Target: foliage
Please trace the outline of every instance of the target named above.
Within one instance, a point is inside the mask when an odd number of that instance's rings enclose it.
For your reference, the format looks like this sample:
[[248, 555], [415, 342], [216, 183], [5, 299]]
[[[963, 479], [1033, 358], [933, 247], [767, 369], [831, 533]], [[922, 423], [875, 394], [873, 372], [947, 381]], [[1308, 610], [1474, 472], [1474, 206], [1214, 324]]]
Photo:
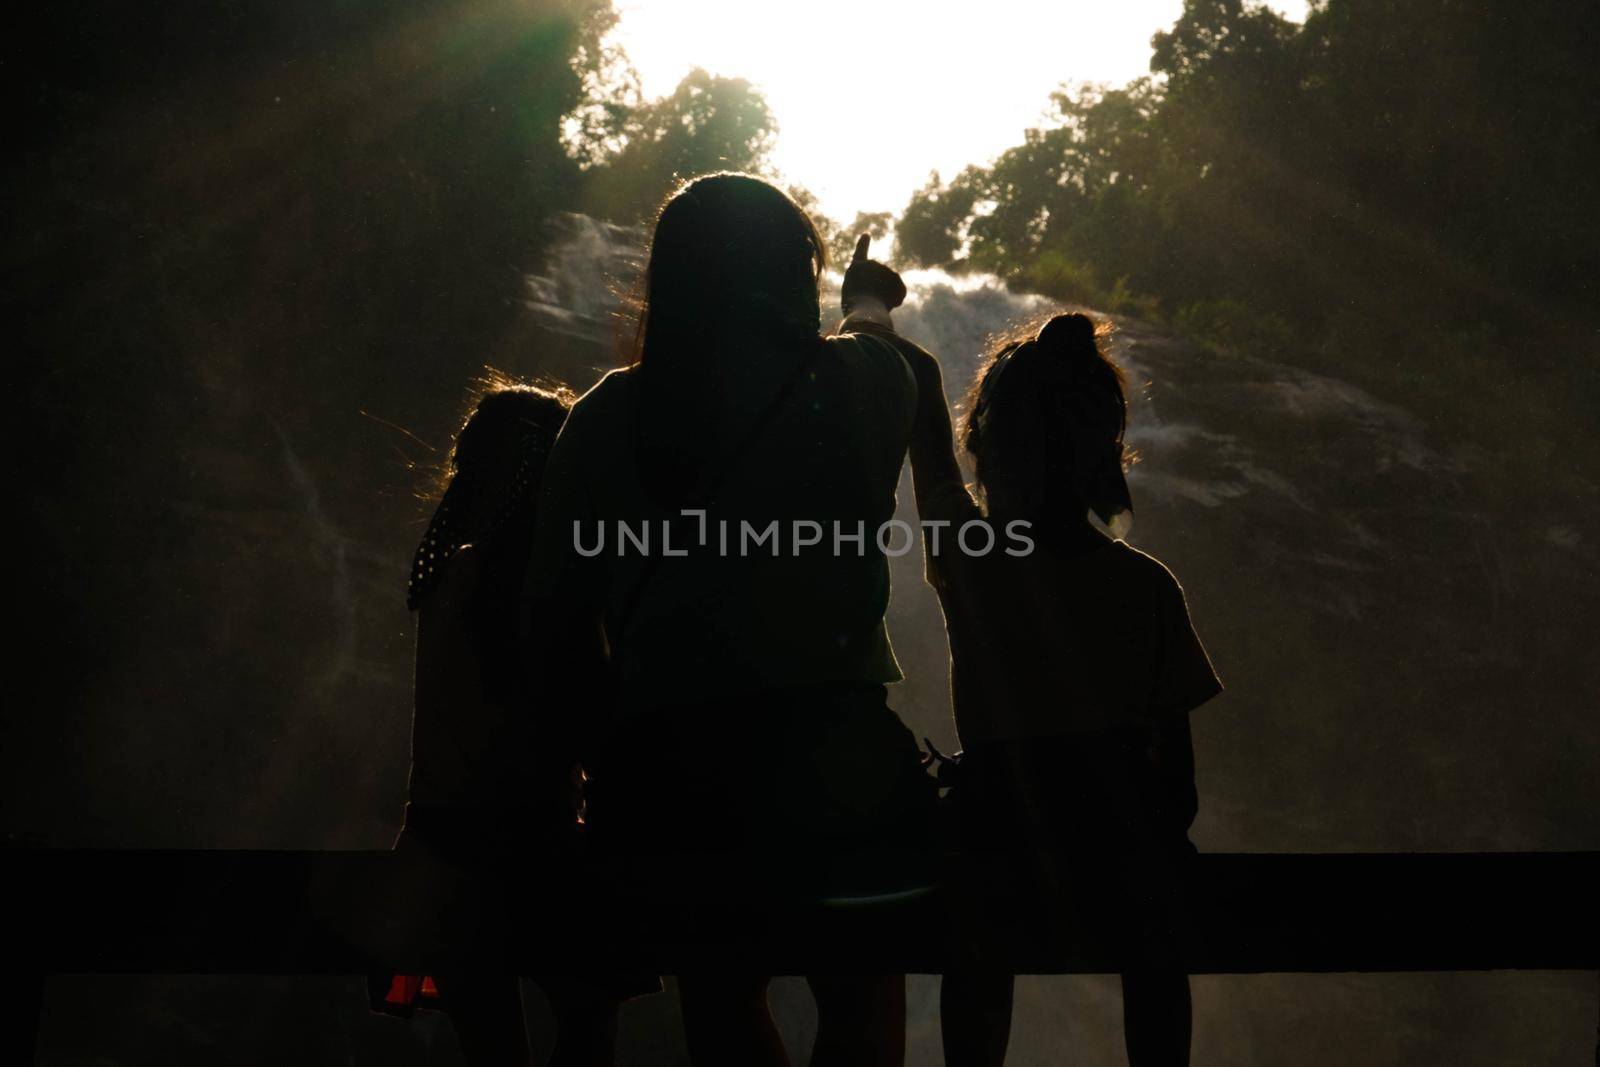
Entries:
[[963, 258], [966, 250], [966, 228], [976, 206], [976, 192], [970, 177], [979, 172], [970, 168], [948, 187], [941, 182], [938, 172], [931, 173], [926, 186], [914, 193], [895, 224], [897, 250], [904, 261], [914, 266], [935, 267], [952, 266]]
[[574, 115], [583, 132], [573, 153], [586, 170], [585, 206], [590, 212], [618, 221], [637, 221], [649, 217], [676, 184], [697, 174], [722, 170], [770, 173], [768, 158], [777, 135], [777, 125], [763, 96], [746, 79], [721, 77], [697, 68], [688, 73], [671, 95], [648, 103], [637, 98], [636, 80], [623, 76], [597, 82], [602, 100], [588, 100]]
[[1459, 337], [1492, 347], [1510, 375], [1578, 379], [1571, 353], [1594, 328], [1600, 237], [1592, 205], [1600, 200], [1599, 78], [1587, 48], [1600, 37], [1600, 6], [1465, 4], [1452, 0], [1330, 0], [1314, 4], [1303, 27], [1246, 0], [1188, 0], [1176, 25], [1153, 39], [1152, 76], [1119, 88], [1079, 85], [1053, 94], [1054, 120], [984, 167], [969, 168], [947, 183], [934, 178], [910, 197], [897, 225], [900, 252], [912, 265], [991, 270], [1017, 284], [1064, 299], [1117, 298], [1165, 316], [1217, 343], [1277, 352], [1294, 345], [1303, 357], [1328, 352], [1358, 373], [1385, 375], [1398, 360], [1447, 362]]
[[853, 255], [856, 242], [863, 233], [871, 236], [876, 257], [881, 259], [883, 244], [895, 227], [892, 212], [858, 212], [850, 225], [834, 227], [825, 236], [830, 264], [842, 271], [848, 264]]
[[[2, 179], [12, 212], [4, 248], [20, 436], [49, 461], [19, 467], [20, 554], [34, 563], [23, 600], [39, 606], [18, 655], [47, 664], [72, 647], [97, 649], [48, 694], [17, 699], [56, 710], [3, 747], [47, 761], [32, 779], [85, 783], [44, 803], [8, 788], [0, 805], [42, 831], [120, 821], [145, 841], [324, 843], [326, 801], [343, 783], [403, 769], [403, 752], [370, 750], [404, 700], [401, 584], [420, 512], [407, 464], [447, 441], [465, 388], [487, 363], [528, 370], [546, 353], [529, 342], [520, 302], [542, 247], [541, 219], [576, 202], [582, 171], [561, 145], [563, 119], [583, 102], [587, 73], [601, 62], [611, 0], [447, 0], [411, 6], [271, 0], [175, 0], [157, 10], [101, 2], [40, 7], [8, 74], [19, 143]], [[284, 777], [257, 739], [300, 735], [320, 755]], [[392, 816], [392, 796], [350, 816], [375, 826]], [[192, 796], [224, 798], [211, 818], [188, 815]], [[92, 750], [108, 756], [96, 765], [53, 766]], [[210, 707], [229, 714], [185, 716], [178, 709]], [[143, 768], [136, 783], [116, 771]]]
[[623, 149], [629, 124], [644, 104], [639, 75], [622, 46], [606, 38], [620, 17], [608, 3], [596, 5], [586, 13], [581, 41], [572, 58], [571, 65], [582, 81], [581, 99], [562, 119], [561, 144], [567, 155], [584, 171], [602, 164]]

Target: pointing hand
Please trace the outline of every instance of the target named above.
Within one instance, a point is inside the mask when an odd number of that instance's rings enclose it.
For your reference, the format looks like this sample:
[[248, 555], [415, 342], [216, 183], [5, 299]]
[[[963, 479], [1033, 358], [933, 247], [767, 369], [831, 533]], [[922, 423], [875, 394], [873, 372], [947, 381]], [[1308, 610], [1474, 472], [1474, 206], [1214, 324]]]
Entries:
[[870, 234], [860, 234], [852, 259], [844, 274], [841, 292], [841, 307], [847, 317], [860, 299], [870, 299], [880, 302], [887, 312], [903, 304], [907, 294], [906, 286], [898, 273], [884, 263], [868, 258], [871, 239]]

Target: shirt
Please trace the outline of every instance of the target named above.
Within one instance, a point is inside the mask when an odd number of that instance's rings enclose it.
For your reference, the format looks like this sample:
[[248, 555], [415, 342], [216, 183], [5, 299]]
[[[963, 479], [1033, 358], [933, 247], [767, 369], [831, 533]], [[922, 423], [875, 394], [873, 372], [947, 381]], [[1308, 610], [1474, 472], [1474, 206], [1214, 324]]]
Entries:
[[964, 486], [950, 483], [931, 495], [923, 519], [951, 523], [940, 531], [939, 551], [927, 553], [927, 574], [943, 606], [950, 638], [952, 695], [958, 732], [963, 744], [1035, 738], [1153, 724], [1166, 716], [1190, 712], [1223, 689], [1191, 624], [1181, 586], [1163, 563], [1123, 542], [1094, 533], [1093, 540], [1068, 545], [1037, 528], [1022, 530], [995, 523], [990, 530], [970, 529], [965, 542], [974, 549], [984, 548], [992, 531], [995, 548], [984, 555], [963, 551], [957, 535], [964, 524], [989, 522]]
[[[662, 705], [701, 702], [815, 682], [889, 683], [902, 678], [883, 620], [889, 597], [889, 569], [876, 535], [894, 514], [895, 493], [916, 407], [916, 383], [897, 349], [878, 338], [848, 334], [822, 340], [795, 379], [795, 356], [751, 352], [719, 369], [716, 419], [749, 430], [789, 381], [795, 382], [782, 403], [739, 457], [718, 457], [728, 470], [704, 517], [665, 511], [646, 491], [637, 465], [633, 424], [639, 373], [631, 368], [610, 373], [576, 403], [551, 451], [528, 578], [528, 594], [599, 607], [617, 671], [622, 714]], [[745, 442], [747, 434], [729, 431], [723, 439]]]
[[[484, 595], [485, 552], [478, 546], [465, 545], [447, 561], [437, 586], [427, 594], [418, 612], [411, 771], [407, 796], [414, 814], [417, 809], [495, 812], [508, 823], [537, 812], [540, 819], [560, 820], [562, 807], [570, 802], [569, 765], [561, 748], [540, 735], [539, 723], [527, 715], [520, 668], [511, 657], [515, 639], [514, 599]], [[483, 824], [484, 832], [502, 829], [504, 824]], [[532, 823], [523, 823], [522, 832], [531, 832]]]

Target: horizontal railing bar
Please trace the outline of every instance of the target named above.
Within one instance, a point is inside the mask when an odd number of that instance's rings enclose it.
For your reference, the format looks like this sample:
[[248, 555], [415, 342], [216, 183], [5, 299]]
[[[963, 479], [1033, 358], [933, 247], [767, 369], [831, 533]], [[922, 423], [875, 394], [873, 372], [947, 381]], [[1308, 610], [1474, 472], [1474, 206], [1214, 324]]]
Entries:
[[[988, 956], [1020, 973], [1102, 973], [1120, 970], [1126, 941], [1092, 904], [1053, 908], [1061, 926], [1051, 938], [1028, 926], [974, 932], [964, 918], [1013, 906], [1009, 897], [984, 904], [941, 889], [892, 897], [770, 906], [771, 888], [801, 885], [812, 867], [798, 857], [659, 856], [533, 864], [515, 886], [518, 919], [497, 925], [473, 950], [474, 960], [525, 970], [622, 967], [673, 973], [697, 967], [744, 965], [775, 973], [804, 973], [830, 967], [940, 973], [960, 964], [972, 939], [986, 940]], [[460, 960], [461, 939], [427, 930], [429, 874], [396, 853], [17, 849], [0, 852], [10, 893], [13, 958], [44, 973], [359, 973], [370, 969], [425, 970]], [[1600, 969], [1600, 852], [1561, 853], [1205, 854], [1191, 860], [1185, 882], [1182, 954], [1191, 973]], [[949, 872], [1005, 862], [1004, 857], [921, 857], [919, 869]], [[1085, 885], [1102, 874], [1084, 864]]]

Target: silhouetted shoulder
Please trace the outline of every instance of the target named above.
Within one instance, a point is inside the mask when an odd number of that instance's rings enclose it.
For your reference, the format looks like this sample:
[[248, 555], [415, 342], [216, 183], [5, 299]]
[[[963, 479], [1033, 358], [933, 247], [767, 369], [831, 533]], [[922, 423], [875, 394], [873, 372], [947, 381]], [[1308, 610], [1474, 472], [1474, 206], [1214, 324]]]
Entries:
[[556, 498], [555, 505], [560, 506], [562, 496], [583, 488], [590, 471], [604, 466], [611, 455], [627, 437], [625, 431], [629, 418], [629, 396], [633, 383], [631, 368], [610, 371], [575, 402], [554, 442], [544, 476], [544, 500]]
[[890, 356], [899, 357], [898, 350], [892, 341], [874, 331], [853, 329], [825, 337], [825, 344], [836, 347], [843, 351], [857, 351], [863, 354], [865, 358], [875, 358], [888, 361]]
[[829, 352], [876, 380], [877, 384], [893, 396], [909, 396], [914, 404], [916, 392], [915, 378], [903, 355], [893, 342], [866, 332], [852, 332], [834, 335], [825, 339], [825, 346]]
[[624, 416], [634, 373], [632, 368], [622, 368], [608, 372], [575, 402], [563, 426], [558, 441], [579, 423], [578, 435], [592, 431], [596, 424], [605, 423]]
[[1174, 596], [1181, 601], [1183, 597], [1183, 590], [1177, 577], [1157, 558], [1121, 540], [1112, 540], [1110, 547], [1111, 557], [1116, 567], [1153, 592], [1166, 597]]
[[616, 467], [628, 440], [628, 396], [633, 384], [631, 371], [619, 370], [607, 374], [574, 403], [553, 445], [545, 468], [531, 554], [524, 575], [523, 596], [529, 599], [555, 595], [558, 589], [593, 594], [592, 572], [598, 561], [582, 559], [573, 552], [575, 524], [593, 524], [596, 518], [592, 495], [599, 472]]
[[1112, 544], [1112, 557], [1127, 576], [1127, 595], [1139, 605], [1151, 632], [1150, 690], [1146, 712], [1152, 718], [1189, 712], [1219, 694], [1223, 688], [1191, 620], [1184, 591], [1176, 576], [1159, 560], [1120, 540]]

